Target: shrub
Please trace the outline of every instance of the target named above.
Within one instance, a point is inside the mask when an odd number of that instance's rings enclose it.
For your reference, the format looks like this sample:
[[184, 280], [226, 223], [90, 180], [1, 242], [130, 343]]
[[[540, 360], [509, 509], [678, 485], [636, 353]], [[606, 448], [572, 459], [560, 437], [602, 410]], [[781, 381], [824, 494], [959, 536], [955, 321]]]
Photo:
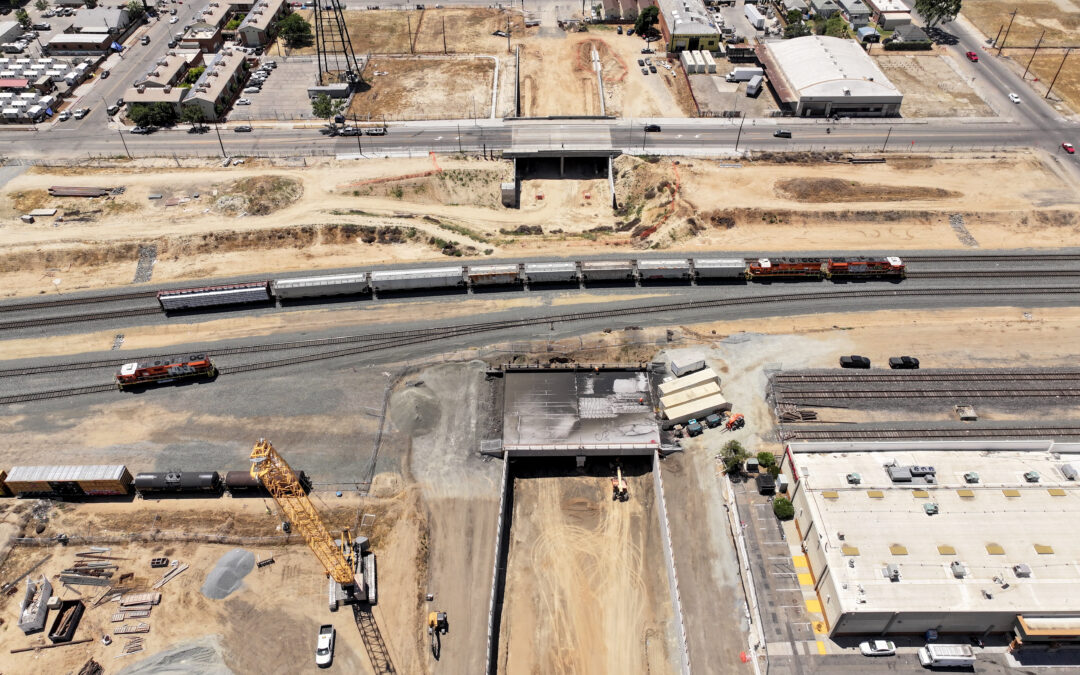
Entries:
[[790, 500], [784, 497], [777, 497], [773, 499], [773, 511], [775, 516], [781, 520], [789, 520], [794, 517], [794, 508]]

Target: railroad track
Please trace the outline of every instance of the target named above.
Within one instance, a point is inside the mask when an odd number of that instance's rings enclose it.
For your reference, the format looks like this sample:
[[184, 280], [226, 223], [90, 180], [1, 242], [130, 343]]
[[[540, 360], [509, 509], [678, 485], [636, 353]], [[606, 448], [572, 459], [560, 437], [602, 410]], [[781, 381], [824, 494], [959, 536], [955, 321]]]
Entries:
[[80, 314], [0, 322], [0, 330], [9, 330], [22, 328], [52, 325], [119, 318], [124, 318], [163, 313], [160, 307], [146, 307], [123, 310], [117, 310], [87, 314]]
[[1080, 270], [1030, 270], [972, 270], [968, 271], [954, 270], [930, 271], [906, 271], [906, 278], [924, 278], [929, 279], [952, 278], [1047, 278], [1073, 277], [1080, 276]]
[[[549, 324], [617, 318], [638, 315], [704, 310], [752, 305], [762, 305], [819, 300], [833, 301], [849, 299], [950, 296], [1053, 295], [1080, 295], [1080, 287], [1043, 287], [1039, 288], [994, 289], [900, 289], [880, 290], [864, 289], [848, 291], [812, 292], [753, 297], [725, 298], [677, 303], [661, 303], [602, 310], [479, 323], [403, 332], [401, 337], [391, 337], [343, 349], [263, 362], [219, 368], [222, 375], [287, 366], [440, 340], [452, 337], [524, 327], [540, 326]], [[80, 388], [0, 397], [0, 405], [90, 393], [85, 386]], [[265, 351], [272, 351], [275, 346], [263, 345]], [[112, 386], [98, 385], [106, 388], [93, 391], [104, 391]], [[341, 340], [349, 338], [331, 338], [331, 340]]]
[[1014, 255], [1006, 254], [940, 255], [900, 255], [905, 263], [913, 262], [928, 263], [961, 262], [965, 263], [978, 262], [1060, 262], [1073, 261], [1080, 262], [1080, 254], [1058, 253], [1049, 253], [1045, 254], [1028, 254]]
[[773, 376], [773, 381], [777, 385], [816, 384], [829, 384], [834, 383], [853, 384], [912, 382], [1033, 382], [1076, 381], [1080, 380], [1080, 370], [1051, 371], [1047, 370], [999, 370], [994, 372], [950, 371], [920, 371], [899, 370], [895, 371], [862, 374], [850, 373], [820, 374], [808, 373], [779, 373]]
[[959, 438], [993, 438], [997, 437], [1044, 438], [1080, 437], [1080, 427], [1072, 426], [1046, 427], [1030, 426], [1017, 426], [1013, 427], [922, 428], [872, 429], [792, 429], [786, 426], [780, 435], [782, 441], [801, 440], [865, 440], [898, 439], [909, 440], [914, 437], [925, 440]]
[[108, 302], [114, 302], [147, 298], [156, 298], [158, 291], [148, 290], [105, 295], [78, 297], [61, 297], [10, 304], [0, 304], [0, 312], [27, 311], [55, 307], [70, 306]]
[[1013, 389], [946, 389], [938, 390], [922, 389], [850, 390], [787, 391], [777, 392], [777, 403], [804, 403], [808, 401], [824, 401], [854, 399], [909, 399], [948, 398], [959, 399], [982, 398], [1063, 398], [1080, 397], [1080, 388], [1066, 389]]

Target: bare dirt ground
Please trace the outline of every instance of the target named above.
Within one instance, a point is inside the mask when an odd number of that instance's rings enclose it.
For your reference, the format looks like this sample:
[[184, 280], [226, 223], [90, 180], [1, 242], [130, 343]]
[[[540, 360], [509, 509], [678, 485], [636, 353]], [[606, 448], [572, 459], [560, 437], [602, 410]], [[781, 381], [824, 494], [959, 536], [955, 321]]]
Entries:
[[1034, 46], [1044, 29], [1043, 46], [1077, 46], [1080, 33], [1080, 6], [1073, 0], [1022, 0], [1018, 2], [1008, 2], [1004, 0], [981, 0], [963, 7], [962, 14], [992, 39], [997, 34], [1000, 27], [1008, 25], [1013, 10], [1018, 10], [1006, 44], [1018, 46]]
[[500, 643], [500, 673], [669, 672], [664, 626], [672, 616], [649, 471], [629, 477], [630, 501], [613, 502], [606, 464], [583, 475], [539, 471], [515, 477], [513, 518]]
[[[149, 558], [163, 555], [190, 565], [190, 569], [162, 588], [162, 601], [145, 621], [151, 625], [142, 654], [124, 657], [123, 665], [137, 664], [141, 659], [183, 641], [210, 636], [221, 642], [220, 663], [234, 672], [288, 673], [317, 671], [311, 656], [318, 625], [332, 622], [338, 630], [335, 664], [352, 672], [372, 672], [350, 610], [331, 615], [326, 608], [326, 583], [321, 565], [299, 538], [288, 544], [272, 543], [243, 546], [162, 541], [113, 545], [111, 555], [119, 557], [120, 572], [134, 571], [133, 587], [147, 590], [162, 574], [149, 568]], [[262, 499], [220, 499], [208, 500], [149, 500], [137, 503], [56, 504], [40, 537], [62, 532], [103, 537], [156, 531], [211, 532], [263, 536], [277, 536], [280, 516], [268, 513]], [[416, 518], [401, 516], [415, 509], [415, 498], [402, 493], [393, 499], [369, 501], [327, 511], [331, 525], [354, 524], [357, 510], [378, 510], [381, 516], [372, 535], [380, 540], [380, 586], [388, 599], [402, 592], [403, 583], [414, 588], [417, 582], [409, 542], [415, 540]], [[7, 657], [6, 672], [73, 672], [92, 656], [112, 672], [123, 643], [117, 636], [111, 646], [103, 646], [98, 638], [120, 625], [109, 622], [118, 605], [107, 603], [88, 609], [74, 638], [95, 638], [90, 644]], [[261, 558], [274, 557], [276, 563], [245, 576], [242, 588], [223, 600], [209, 600], [199, 590], [219, 556], [235, 548], [245, 548]], [[73, 562], [76, 549], [18, 546], [0, 565], [0, 579], [13, 578], [47, 554], [54, 556], [39, 570], [51, 577]], [[416, 603], [389, 603], [376, 611], [384, 632], [392, 636], [411, 635], [418, 618]], [[39, 644], [43, 636], [24, 636], [10, 620], [0, 630], [0, 646], [5, 649]], [[398, 661], [411, 673], [418, 657], [415, 641], [398, 639]], [[101, 589], [83, 586], [67, 589], [54, 580], [54, 590], [64, 598], [94, 599]], [[0, 598], [0, 612], [13, 618], [21, 593]], [[16, 507], [29, 508], [33, 502], [22, 502]], [[15, 510], [2, 517], [13, 518]]]
[[[262, 161], [228, 169], [204, 165], [170, 169], [161, 163], [122, 163], [100, 168], [42, 168], [26, 172], [7, 183], [0, 206], [0, 296], [31, 295], [131, 284], [140, 244], [158, 246], [153, 282], [261, 272], [265, 274], [406, 261], [582, 254], [647, 247], [729, 251], [792, 248], [854, 250], [880, 247], [887, 240], [894, 249], [962, 247], [948, 222], [949, 214], [964, 213], [967, 228], [983, 248], [1058, 247], [1080, 235], [1077, 192], [1070, 179], [1040, 152], [1015, 152], [990, 155], [890, 156], [884, 165], [852, 165], [808, 157], [759, 158], [734, 165], [707, 160], [618, 158], [616, 191], [621, 209], [612, 213], [606, 181], [539, 179], [524, 182], [520, 210], [500, 206], [499, 183], [512, 177], [509, 163], [447, 157], [340, 162], [329, 160], [304, 168], [281, 167]], [[56, 184], [125, 186], [125, 194], [91, 201], [47, 197], [46, 187]], [[17, 220], [26, 209], [46, 206], [62, 208], [63, 222], [44, 219], [30, 225]], [[795, 185], [797, 202], [781, 190]], [[147, 200], [156, 191], [167, 199]], [[231, 207], [226, 216], [215, 205]]]
[[934, 52], [913, 52], [909, 54], [890, 52], [877, 52], [873, 57], [888, 79], [905, 95], [900, 109], [903, 117], [990, 117], [995, 114], [955, 69], [949, 55], [939, 55]]
[[[1039, 93], [1045, 94], [1047, 86], [1053, 81], [1052, 99], [1060, 98], [1075, 112], [1080, 110], [1080, 61], [1074, 53], [1062, 63], [1065, 53], [1064, 49], [1053, 48], [1049, 49], [1040, 49], [1030, 64], [1030, 71], [1026, 78], [1029, 82], [1036, 78], [1040, 81], [1033, 85]], [[1032, 55], [1031, 50], [1014, 50], [1004, 49], [1003, 54], [1012, 59], [1021, 67], [1026, 66]], [[1056, 73], [1057, 79], [1052, 81]], [[1076, 42], [1080, 43], [1079, 37]]]
[[412, 59], [407, 57], [373, 57], [366, 72], [369, 88], [356, 94], [346, 114], [364, 120], [390, 121], [394, 120], [487, 118], [490, 114], [492, 87], [495, 65], [491, 59], [481, 58]]

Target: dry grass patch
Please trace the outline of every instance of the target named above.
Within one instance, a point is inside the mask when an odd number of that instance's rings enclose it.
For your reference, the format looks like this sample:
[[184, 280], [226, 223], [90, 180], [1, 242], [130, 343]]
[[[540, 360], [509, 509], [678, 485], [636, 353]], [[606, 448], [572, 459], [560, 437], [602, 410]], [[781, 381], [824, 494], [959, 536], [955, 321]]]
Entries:
[[222, 189], [213, 206], [214, 210], [221, 213], [232, 215], [244, 212], [251, 215], [267, 215], [286, 207], [299, 200], [303, 193], [302, 183], [298, 180], [280, 176], [255, 176], [238, 180]]
[[1012, 10], [1018, 10], [1010, 31], [1006, 45], [1034, 46], [1044, 29], [1043, 46], [1066, 45], [1076, 44], [1080, 29], [1080, 8], [1073, 4], [1073, 12], [1063, 11], [1062, 7], [1071, 4], [1066, 0], [1059, 2], [1039, 0], [1028, 0], [1020, 2], [1007, 2], [1003, 0], [979, 0], [979, 2], [965, 3], [961, 12], [984, 33], [993, 38], [1002, 26], [1008, 26]]
[[15, 210], [22, 213], [40, 208], [47, 208], [56, 199], [51, 197], [46, 190], [40, 189], [16, 192], [11, 195], [11, 199]]
[[961, 196], [956, 192], [939, 188], [915, 186], [868, 184], [835, 178], [799, 178], [777, 181], [775, 188], [779, 195], [796, 201], [814, 203], [888, 201], [903, 201], [936, 200]]
[[[486, 118], [490, 113], [491, 90], [494, 66], [490, 59], [438, 59], [374, 58], [368, 68], [370, 89], [355, 95], [347, 114], [362, 119], [465, 119], [475, 117]], [[376, 71], [388, 73], [377, 77], [369, 75]]]
[[[1060, 98], [1075, 112], [1080, 112], [1080, 53], [1073, 53], [1061, 64], [1066, 51], [1062, 49], [1043, 50], [1037, 54], [1031, 64], [1029, 78], [1033, 76], [1038, 77], [1045, 85], [1049, 85], [1060, 67], [1051, 97]], [[1031, 51], [1014, 51], [1006, 49], [1003, 53], [1025, 66], [1031, 57]], [[1039, 91], [1045, 93], [1043, 88], [1039, 86]], [[1080, 37], [1075, 41], [1080, 42]]]

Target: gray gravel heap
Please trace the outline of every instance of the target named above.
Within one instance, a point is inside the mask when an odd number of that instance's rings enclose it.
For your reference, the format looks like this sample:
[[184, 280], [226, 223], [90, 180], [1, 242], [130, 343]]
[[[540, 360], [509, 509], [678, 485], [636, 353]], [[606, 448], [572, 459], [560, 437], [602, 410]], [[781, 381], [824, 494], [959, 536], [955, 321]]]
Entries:
[[208, 575], [201, 589], [202, 594], [211, 599], [224, 599], [236, 590], [242, 585], [244, 577], [251, 572], [255, 564], [255, 555], [242, 549], [233, 549], [222, 556]]

